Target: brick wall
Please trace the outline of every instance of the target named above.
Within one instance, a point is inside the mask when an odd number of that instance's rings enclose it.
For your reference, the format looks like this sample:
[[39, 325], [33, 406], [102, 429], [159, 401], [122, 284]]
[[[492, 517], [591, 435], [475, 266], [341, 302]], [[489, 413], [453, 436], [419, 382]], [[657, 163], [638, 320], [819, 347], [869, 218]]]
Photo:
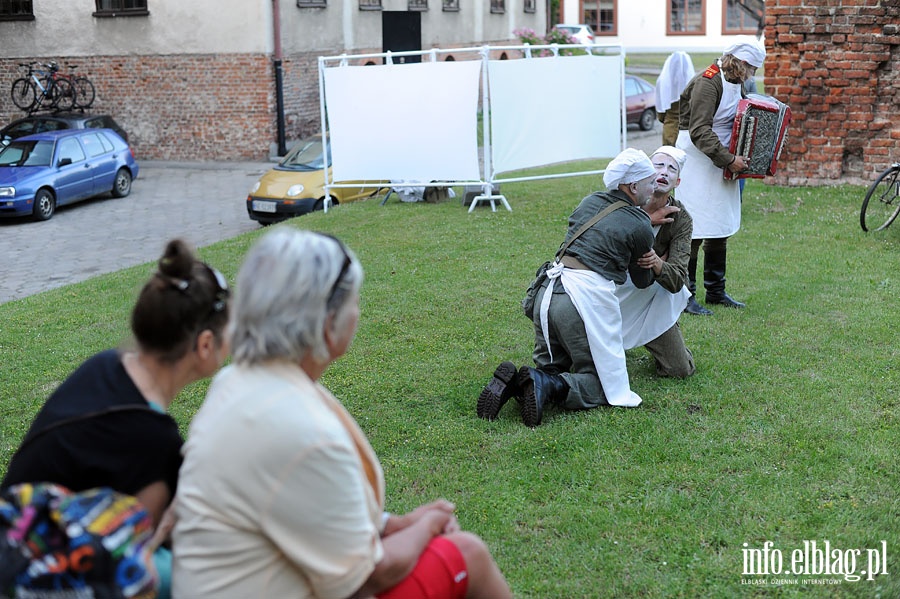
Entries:
[[844, 182], [864, 183], [870, 181], [891, 162], [900, 159], [900, 8], [900, 0], [766, 0], [766, 39], [768, 55], [765, 66], [765, 91], [791, 106], [793, 118], [786, 149], [774, 182], [792, 185], [817, 185]]
[[[273, 66], [269, 56], [226, 54], [222, 55], [196, 55], [96, 57], [43, 57], [41, 61], [55, 60], [62, 65], [68, 62], [79, 65], [75, 72], [88, 76], [96, 86], [97, 98], [89, 112], [111, 114], [129, 134], [129, 139], [139, 159], [207, 161], [212, 160], [266, 160], [277, 138]], [[295, 139], [318, 130], [319, 114], [317, 67], [315, 54], [291, 56], [284, 63], [286, 129], [288, 139]], [[24, 116], [9, 100], [10, 85], [18, 75], [16, 64], [38, 59], [20, 58], [0, 59], [0, 91], [6, 99], [0, 103], [0, 123]]]
[[286, 139], [291, 140], [296, 140], [321, 132], [318, 56], [319, 52], [313, 53], [297, 54], [284, 57], [283, 61], [284, 81], [285, 123]]

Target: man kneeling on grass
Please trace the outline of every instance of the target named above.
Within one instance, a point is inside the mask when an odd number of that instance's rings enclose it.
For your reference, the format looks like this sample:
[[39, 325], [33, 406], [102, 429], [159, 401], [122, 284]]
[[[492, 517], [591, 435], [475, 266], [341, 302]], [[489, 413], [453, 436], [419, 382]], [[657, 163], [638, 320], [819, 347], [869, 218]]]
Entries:
[[[548, 272], [549, 281], [543, 283], [535, 298], [534, 324], [536, 337], [534, 354], [535, 368], [524, 366], [517, 370], [513, 362], [502, 362], [479, 397], [477, 411], [481, 418], [494, 419], [508, 399], [515, 396], [522, 407], [523, 420], [527, 426], [540, 425], [545, 405], [557, 405], [566, 409], [586, 409], [603, 405], [638, 406], [642, 399], [629, 388], [624, 351], [644, 344], [654, 357], [660, 376], [688, 377], [695, 371], [692, 356], [685, 346], [676, 322], [689, 294], [684, 286], [691, 233], [691, 218], [669, 194], [677, 185], [685, 153], [666, 145], [655, 152], [652, 161], [636, 150], [626, 150], [610, 163], [603, 178], [610, 192], [593, 194], [583, 200], [570, 219], [564, 254]], [[630, 202], [619, 219], [614, 212], [581, 231], [587, 220], [623, 196]], [[593, 286], [598, 296], [585, 299], [579, 285]], [[648, 179], [652, 197], [645, 198]], [[552, 279], [560, 278], [563, 284], [554, 286]]]

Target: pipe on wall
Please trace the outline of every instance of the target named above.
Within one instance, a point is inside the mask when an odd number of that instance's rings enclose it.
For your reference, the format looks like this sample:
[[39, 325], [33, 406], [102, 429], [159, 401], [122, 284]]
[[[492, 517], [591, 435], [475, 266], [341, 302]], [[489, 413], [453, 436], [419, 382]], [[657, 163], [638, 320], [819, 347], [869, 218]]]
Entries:
[[280, 9], [279, 0], [272, 0], [273, 16], [273, 43], [274, 47], [273, 56], [273, 62], [275, 81], [276, 103], [277, 147], [277, 152], [279, 156], [284, 156], [286, 152], [283, 78], [280, 15]]

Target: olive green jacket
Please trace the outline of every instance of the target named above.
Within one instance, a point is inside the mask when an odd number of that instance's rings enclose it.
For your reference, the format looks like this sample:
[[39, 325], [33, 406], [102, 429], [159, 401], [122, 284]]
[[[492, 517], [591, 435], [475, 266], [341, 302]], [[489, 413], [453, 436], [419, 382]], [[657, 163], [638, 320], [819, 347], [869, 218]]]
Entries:
[[718, 64], [713, 64], [704, 71], [694, 76], [680, 96], [679, 130], [689, 130], [692, 143], [718, 167], [724, 168], [734, 160], [734, 156], [721, 142], [711, 126], [723, 94], [723, 83]]
[[625, 194], [617, 189], [605, 192], [596, 192], [584, 198], [569, 218], [566, 240], [573, 236], [589, 220], [608, 206], [621, 199], [631, 204], [613, 211], [586, 231], [569, 245], [566, 255], [573, 256], [591, 270], [619, 285], [625, 282], [627, 271], [636, 287], [645, 288], [652, 284], [655, 279], [654, 271], [637, 266], [637, 260], [653, 247], [654, 238], [649, 216], [639, 207], [633, 205]]
[[692, 218], [682, 203], [670, 196], [668, 205], [678, 206], [681, 210], [670, 215], [674, 219], [672, 223], [662, 224], [657, 232], [653, 248], [658, 256], [665, 257], [660, 273], [656, 278], [657, 282], [670, 293], [678, 293], [687, 282], [687, 271], [691, 250], [692, 224]]

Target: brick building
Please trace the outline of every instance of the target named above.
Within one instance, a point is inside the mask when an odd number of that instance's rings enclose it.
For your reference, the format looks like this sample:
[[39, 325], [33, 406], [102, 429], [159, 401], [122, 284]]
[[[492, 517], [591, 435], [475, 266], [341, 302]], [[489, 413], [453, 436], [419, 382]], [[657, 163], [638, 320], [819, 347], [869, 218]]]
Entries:
[[[95, 83], [97, 98], [90, 112], [110, 113], [123, 125], [139, 159], [256, 160], [268, 157], [278, 141], [294, 140], [320, 130], [318, 55], [464, 47], [510, 42], [514, 28], [545, 30], [546, 2], [534, 0], [243, 0], [95, 0], [87, 5], [69, 0], [12, 0], [0, 3], [0, 120], [3, 124], [23, 114], [9, 99], [10, 84], [19, 76], [18, 63], [58, 61], [77, 65], [76, 73], [86, 75]], [[281, 64], [283, 108], [279, 119], [275, 64]], [[365, 110], [366, 90], [359, 90], [360, 110]]]
[[792, 107], [793, 118], [783, 165], [776, 177], [777, 183], [797, 185], [834, 183], [838, 181], [867, 182], [893, 161], [900, 160], [900, 27], [900, 0], [766, 0], [767, 59], [765, 66], [765, 91], [787, 103]]
[[[183, 2], [179, 0], [94, 0], [94, 8], [65, 0], [14, 0], [0, 3], [0, 123], [23, 114], [10, 103], [8, 91], [21, 62], [53, 60], [78, 64], [77, 72], [90, 76], [97, 88], [97, 100], [91, 111], [112, 113], [128, 131], [139, 157], [147, 159], [243, 160], [268, 157], [279, 139], [274, 62], [282, 57], [284, 138], [292, 140], [320, 130], [317, 57], [323, 55], [434, 47], [449, 48], [510, 42], [514, 28], [546, 29], [546, 0], [234, 0]], [[897, 108], [900, 103], [900, 0], [766, 0], [765, 36], [769, 55], [765, 67], [765, 91], [790, 104], [794, 119], [776, 183], [827, 184], [839, 181], [867, 181], [893, 160], [900, 160]], [[746, 22], [730, 24], [728, 6], [736, 0], [660, 0], [659, 10], [637, 12], [620, 0], [602, 0], [612, 8], [616, 34], [597, 43], [618, 42], [632, 52], [637, 39], [658, 39], [667, 46], [653, 51], [707, 48], [712, 28], [725, 37], [715, 43], [717, 50], [732, 34], [750, 32]], [[664, 31], [665, 17], [675, 4], [685, 10], [697, 5], [707, 10], [697, 32]], [[647, 35], [649, 15], [656, 15], [659, 34]], [[577, 6], [583, 14], [587, 2], [568, 0], [563, 6]], [[365, 90], [360, 90], [360, 110], [365, 110]]]

